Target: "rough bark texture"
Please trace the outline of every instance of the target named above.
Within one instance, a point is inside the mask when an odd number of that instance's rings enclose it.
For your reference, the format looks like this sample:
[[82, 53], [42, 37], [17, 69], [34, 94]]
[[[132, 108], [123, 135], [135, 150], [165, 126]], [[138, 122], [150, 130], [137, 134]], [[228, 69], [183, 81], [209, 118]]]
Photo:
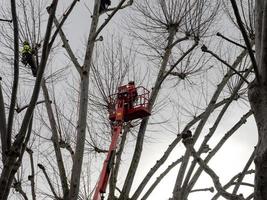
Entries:
[[266, 115], [267, 111], [267, 59], [267, 31], [266, 33], [267, 25], [267, 2], [264, 0], [256, 0], [256, 12], [255, 30], [256, 35], [255, 39], [256, 49], [256, 58], [258, 67], [260, 74], [260, 81], [255, 81], [250, 84], [249, 91], [249, 99], [254, 116], [256, 121], [258, 132], [258, 143], [256, 148], [255, 157], [255, 166], [256, 171], [255, 173], [255, 177], [254, 200], [267, 200], [267, 119]]
[[255, 163], [255, 171], [256, 169], [255, 176], [255, 185], [254, 194], [255, 200], [266, 200], [267, 198], [267, 142], [267, 120], [266, 116], [267, 108], [267, 86], [265, 85], [264, 87], [261, 85], [254, 83], [250, 85], [249, 96], [251, 107], [254, 113], [254, 115], [256, 122], [258, 130], [258, 143], [256, 148]]
[[79, 193], [80, 177], [82, 169], [83, 157], [85, 140], [86, 132], [86, 127], [87, 115], [88, 105], [89, 75], [92, 59], [93, 52], [95, 41], [95, 35], [98, 23], [99, 16], [98, 12], [100, 4], [100, 2], [96, 0], [94, 6], [94, 10], [91, 27], [89, 35], [84, 63], [82, 70], [81, 76], [80, 91], [79, 117], [78, 119], [77, 134], [76, 146], [72, 171], [70, 187], [69, 199], [74, 200], [78, 199]]

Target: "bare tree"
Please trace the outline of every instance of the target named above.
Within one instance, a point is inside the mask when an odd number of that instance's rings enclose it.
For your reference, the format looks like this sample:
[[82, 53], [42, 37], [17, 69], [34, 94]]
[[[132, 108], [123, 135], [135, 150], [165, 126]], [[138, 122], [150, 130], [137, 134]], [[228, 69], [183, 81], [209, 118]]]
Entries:
[[[266, 181], [267, 177], [264, 168], [266, 164], [266, 127], [266, 118], [264, 113], [266, 109], [266, 88], [265, 84], [266, 80], [266, 37], [266, 22], [267, 4], [265, 1], [257, 0], [255, 2], [255, 48], [256, 54], [254, 58], [253, 50], [249, 42], [250, 37], [249, 33], [244, 25], [245, 21], [240, 17], [240, 11], [235, 1], [231, 1], [233, 9], [235, 14], [236, 20], [246, 44], [247, 48], [250, 53], [250, 57], [254, 69], [255, 75], [255, 80], [250, 84], [248, 93], [251, 106], [256, 122], [258, 129], [258, 143], [256, 148], [255, 159], [255, 167], [256, 165], [255, 174], [255, 182], [254, 199], [258, 200], [265, 199], [267, 194], [266, 191]], [[254, 2], [247, 1], [249, 4], [253, 4]]]
[[[14, 81], [9, 88], [6, 79], [0, 86], [0, 125], [3, 165], [0, 187], [1, 199], [7, 199], [11, 187], [17, 195], [25, 199], [37, 199], [43, 197], [51, 199], [91, 199], [95, 186], [97, 174], [95, 169], [106, 153], [111, 139], [111, 125], [108, 119], [109, 95], [116, 93], [117, 87], [133, 79], [139, 84], [152, 88], [148, 106], [153, 116], [125, 123], [109, 181], [109, 193], [106, 197], [110, 200], [144, 200], [150, 198], [167, 175], [177, 169], [176, 180], [168, 185], [173, 189], [169, 199], [188, 199], [192, 193], [217, 191], [213, 199], [220, 197], [228, 199], [246, 199], [238, 193], [244, 185], [251, 185], [243, 181], [246, 175], [255, 172], [251, 168], [253, 157], [258, 155], [259, 149], [252, 153], [244, 167], [227, 184], [223, 185], [219, 176], [209, 163], [224, 145], [246, 122], [255, 110], [254, 106], [252, 110], [247, 106], [230, 127], [224, 128], [225, 134], [218, 136], [217, 132], [225, 116], [233, 107], [234, 102], [247, 102], [246, 92], [248, 84], [256, 71], [248, 61], [254, 52], [252, 48], [221, 33], [216, 34], [219, 20], [216, 16], [226, 17], [224, 13], [219, 13], [221, 6], [217, 1], [165, 0], [150, 1], [146, 0], [127, 1], [122, 0], [108, 8], [105, 13], [100, 13], [100, 0], [94, 1], [93, 12], [89, 7], [88, 18], [91, 23], [84, 51], [76, 52], [64, 25], [71, 12], [75, 12], [77, 0], [72, 1], [62, 15], [55, 15], [57, 1], [53, 1], [52, 5], [44, 11], [38, 3], [34, 4], [32, 0], [21, 0], [21, 4], [12, 3], [12, 25], [5, 21], [14, 32], [14, 37], [2, 35], [10, 39], [6, 48], [14, 54]], [[16, 81], [20, 80], [19, 55], [19, 40], [29, 39], [34, 47], [41, 42], [43, 50], [36, 55], [38, 74], [31, 102], [24, 106], [17, 104], [16, 99], [21, 98]], [[142, 169], [141, 157], [144, 153], [143, 148], [151, 135], [150, 128], [162, 126], [164, 132], [168, 132], [172, 124], [179, 127], [174, 129], [172, 139], [162, 155], [153, 163], [140, 182], [136, 179], [138, 171]], [[118, 16], [120, 20], [129, 16], [130, 32], [133, 40], [131, 44], [110, 37], [110, 32], [105, 32], [106, 25]], [[249, 34], [249, 43], [253, 47], [253, 3], [242, 7], [244, 11], [242, 20], [247, 19], [245, 29]], [[55, 70], [56, 57], [50, 57], [62, 48], [53, 43], [61, 44], [65, 55], [64, 59], [68, 66]], [[48, 11], [49, 17], [46, 36], [42, 36], [41, 13]], [[196, 186], [204, 171], [213, 180], [202, 188]], [[178, 119], [162, 119], [165, 123], [159, 123], [160, 115], [164, 115], [164, 109], [170, 109]], [[21, 10], [26, 20], [17, 20], [15, 8], [22, 5]], [[25, 12], [28, 2], [33, 13], [38, 10], [39, 20]], [[125, 154], [130, 148], [134, 149], [130, 163], [124, 161]], [[221, 44], [229, 46], [233, 49], [228, 59]], [[1, 51], [1, 60], [9, 63], [8, 54]], [[130, 166], [123, 178], [122, 165]], [[134, 57], [143, 58], [140, 69]], [[176, 149], [180, 150], [173, 160], [169, 160]], [[235, 21], [231, 11], [227, 10], [231, 22]], [[29, 153], [28, 161], [23, 154], [25, 149]], [[251, 91], [260, 84], [252, 84]], [[38, 98], [38, 94], [41, 89], [44, 94]], [[32, 166], [26, 171], [24, 165]], [[24, 192], [29, 188], [31, 195]], [[256, 41], [256, 48], [261, 43]], [[236, 27], [242, 29], [237, 22]], [[139, 72], [145, 75], [140, 77]], [[45, 67], [47, 72], [43, 75]], [[55, 37], [60, 35], [60, 40]], [[57, 51], [53, 51], [56, 45]]]

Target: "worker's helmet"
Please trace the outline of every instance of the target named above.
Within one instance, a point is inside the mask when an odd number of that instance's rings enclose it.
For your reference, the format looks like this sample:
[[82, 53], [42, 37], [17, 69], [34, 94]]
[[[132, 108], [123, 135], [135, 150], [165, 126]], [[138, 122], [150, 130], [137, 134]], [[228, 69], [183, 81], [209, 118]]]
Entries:
[[131, 85], [135, 85], [135, 82], [133, 81], [129, 81], [129, 83], [127, 84]]
[[24, 41], [23, 44], [24, 45], [29, 45], [29, 42], [28, 41]]

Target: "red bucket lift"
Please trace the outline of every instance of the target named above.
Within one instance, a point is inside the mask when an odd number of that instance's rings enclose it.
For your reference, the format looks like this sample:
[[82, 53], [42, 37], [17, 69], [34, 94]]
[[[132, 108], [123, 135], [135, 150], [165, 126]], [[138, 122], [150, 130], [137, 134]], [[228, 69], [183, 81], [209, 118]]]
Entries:
[[104, 195], [103, 195], [106, 191], [106, 189], [109, 177], [113, 164], [116, 152], [117, 142], [122, 130], [124, 122], [127, 122], [135, 119], [147, 117], [151, 114], [148, 108], [149, 91], [142, 86], [136, 87], [133, 81], [132, 81], [125, 85], [118, 87], [118, 93], [114, 94], [110, 96], [109, 109], [109, 118], [112, 122], [112, 138], [108, 153], [103, 165], [99, 180], [94, 194], [93, 200], [104, 200]]

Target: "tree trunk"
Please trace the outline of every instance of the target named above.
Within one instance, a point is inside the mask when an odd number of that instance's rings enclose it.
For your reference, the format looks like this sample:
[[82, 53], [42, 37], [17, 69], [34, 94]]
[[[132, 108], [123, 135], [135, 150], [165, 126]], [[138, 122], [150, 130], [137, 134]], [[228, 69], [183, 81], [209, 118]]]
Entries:
[[249, 98], [256, 122], [258, 130], [258, 143], [256, 148], [255, 161], [255, 180], [254, 199], [257, 200], [266, 200], [267, 198], [267, 119], [266, 115], [267, 111], [267, 89], [266, 85], [264, 86], [254, 83], [250, 85], [249, 92]]
[[54, 148], [55, 154], [59, 172], [60, 176], [61, 184], [63, 192], [63, 196], [65, 200], [66, 199], [68, 195], [69, 191], [67, 180], [67, 178], [62, 155], [59, 143], [58, 132], [58, 130], [56, 120], [53, 113], [52, 107], [50, 102], [48, 90], [46, 86], [45, 80], [44, 78], [42, 82], [42, 86], [43, 94], [45, 99], [45, 103], [47, 111], [50, 124], [51, 128], [52, 136], [52, 140], [51, 138]]
[[[137, 138], [137, 140], [133, 157], [123, 188], [121, 193], [120, 200], [127, 200], [129, 197], [130, 190], [133, 182], [140, 159], [142, 151], [145, 134], [149, 118], [150, 117], [146, 117], [146, 118], [142, 120], [139, 130]], [[163, 80], [169, 58], [171, 54], [172, 48], [169, 48], [173, 42], [176, 31], [177, 30], [171, 30], [169, 33], [168, 41], [167, 46], [161, 65], [155, 84], [155, 85], [152, 91], [151, 96], [149, 100], [149, 110], [151, 111], [154, 104], [159, 93], [160, 88]]]
[[91, 65], [93, 52], [95, 41], [95, 36], [98, 23], [99, 15], [98, 11], [100, 5], [100, 1], [95, 0], [94, 10], [91, 27], [89, 35], [84, 63], [81, 74], [80, 93], [79, 116], [77, 128], [77, 133], [76, 146], [72, 170], [70, 187], [69, 200], [74, 200], [78, 199], [79, 193], [80, 177], [82, 169], [83, 158], [86, 133], [86, 127], [88, 107], [89, 78], [89, 74]]
[[258, 133], [258, 143], [256, 148], [255, 157], [255, 176], [254, 199], [257, 200], [267, 200], [267, 114], [266, 116], [267, 110], [267, 52], [267, 1], [263, 0], [256, 0], [256, 5], [255, 12], [256, 16], [255, 25], [255, 34], [256, 53], [257, 67], [259, 71], [260, 76], [259, 81], [255, 81], [250, 84], [248, 94], [251, 107], [254, 114], [255, 120], [257, 125]]

